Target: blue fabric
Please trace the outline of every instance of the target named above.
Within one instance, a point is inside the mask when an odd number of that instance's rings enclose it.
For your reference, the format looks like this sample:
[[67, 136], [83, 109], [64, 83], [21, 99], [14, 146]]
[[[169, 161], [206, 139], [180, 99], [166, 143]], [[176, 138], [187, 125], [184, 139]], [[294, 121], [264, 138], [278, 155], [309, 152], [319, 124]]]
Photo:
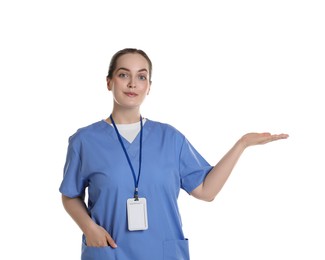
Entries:
[[[177, 199], [181, 188], [189, 193], [201, 184], [212, 167], [194, 148], [180, 132], [172, 126], [149, 120], [144, 124], [143, 133], [142, 170], [139, 185], [139, 196], [147, 199], [148, 222], [149, 226], [148, 230], [142, 231], [128, 231], [127, 225], [126, 204], [127, 199], [133, 197], [134, 189], [134, 182], [131, 170], [113, 127], [102, 120], [79, 130], [69, 138], [69, 143], [63, 178], [59, 192], [71, 198], [84, 195], [88, 187], [88, 210], [93, 220], [108, 231], [116, 242], [119, 248], [113, 249], [109, 247], [97, 248], [86, 246], [84, 236], [82, 240], [82, 260], [94, 260], [131, 260], [189, 260], [188, 240], [184, 237]], [[140, 135], [131, 143], [122, 138], [124, 144], [136, 172], [139, 166], [139, 147]]]

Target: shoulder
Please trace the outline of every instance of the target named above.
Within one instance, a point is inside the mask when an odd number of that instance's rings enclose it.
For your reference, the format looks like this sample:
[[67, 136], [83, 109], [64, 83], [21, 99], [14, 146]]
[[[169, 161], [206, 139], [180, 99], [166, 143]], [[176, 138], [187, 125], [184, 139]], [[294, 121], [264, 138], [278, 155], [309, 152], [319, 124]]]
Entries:
[[82, 143], [84, 140], [91, 139], [101, 134], [105, 129], [108, 125], [102, 120], [101, 120], [94, 123], [78, 128], [69, 138], [69, 143], [72, 144], [77, 144], [75, 145]]
[[176, 136], [181, 138], [185, 138], [185, 137], [177, 128], [170, 124], [162, 122], [152, 120], [148, 119], [147, 120], [151, 127], [156, 131], [160, 131], [164, 134]]

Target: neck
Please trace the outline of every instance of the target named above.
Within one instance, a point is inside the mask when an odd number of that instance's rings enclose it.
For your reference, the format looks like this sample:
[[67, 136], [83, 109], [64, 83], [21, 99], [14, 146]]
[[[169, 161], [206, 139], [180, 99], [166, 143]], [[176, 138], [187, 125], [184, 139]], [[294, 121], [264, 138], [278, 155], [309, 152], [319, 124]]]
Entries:
[[[139, 122], [140, 118], [140, 112], [139, 110], [131, 111], [117, 111], [113, 109], [112, 114], [113, 119], [116, 124], [129, 124]], [[108, 120], [110, 120], [109, 117]]]

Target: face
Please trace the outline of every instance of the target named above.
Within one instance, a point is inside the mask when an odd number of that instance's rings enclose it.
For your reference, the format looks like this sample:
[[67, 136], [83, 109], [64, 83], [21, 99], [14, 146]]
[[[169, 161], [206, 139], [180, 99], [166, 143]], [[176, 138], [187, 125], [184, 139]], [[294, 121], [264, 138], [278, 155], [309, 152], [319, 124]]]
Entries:
[[123, 55], [118, 58], [116, 68], [111, 79], [109, 77], [107, 80], [107, 84], [108, 90], [112, 92], [114, 100], [114, 104], [115, 108], [139, 108], [145, 98], [149, 93], [150, 88], [149, 69], [148, 62], [142, 55], [138, 54], [129, 53]]

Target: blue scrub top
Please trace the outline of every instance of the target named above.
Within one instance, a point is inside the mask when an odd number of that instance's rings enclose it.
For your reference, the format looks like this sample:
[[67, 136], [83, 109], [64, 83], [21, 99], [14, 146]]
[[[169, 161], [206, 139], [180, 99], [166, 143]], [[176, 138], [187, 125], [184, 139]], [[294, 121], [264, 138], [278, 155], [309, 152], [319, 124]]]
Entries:
[[[141, 231], [128, 231], [126, 204], [128, 198], [132, 198], [134, 193], [134, 181], [132, 173], [114, 128], [103, 120], [82, 128], [69, 138], [69, 142], [63, 178], [59, 191], [66, 196], [72, 198], [84, 195], [88, 187], [88, 208], [91, 218], [98, 224], [106, 229], [119, 246], [115, 249], [108, 247], [86, 247], [84, 235], [82, 239], [82, 260], [182, 260], [189, 260], [188, 240], [184, 237], [177, 199], [181, 188], [189, 193], [201, 184], [212, 167], [195, 149], [181, 132], [169, 125], [153, 121], [147, 119], [143, 127], [143, 139], [141, 175], [139, 183], [139, 197], [145, 197], [147, 201], [148, 222], [149, 230]], [[136, 173], [138, 173], [140, 136], [139, 134], [131, 144], [122, 137], [124, 144]]]

